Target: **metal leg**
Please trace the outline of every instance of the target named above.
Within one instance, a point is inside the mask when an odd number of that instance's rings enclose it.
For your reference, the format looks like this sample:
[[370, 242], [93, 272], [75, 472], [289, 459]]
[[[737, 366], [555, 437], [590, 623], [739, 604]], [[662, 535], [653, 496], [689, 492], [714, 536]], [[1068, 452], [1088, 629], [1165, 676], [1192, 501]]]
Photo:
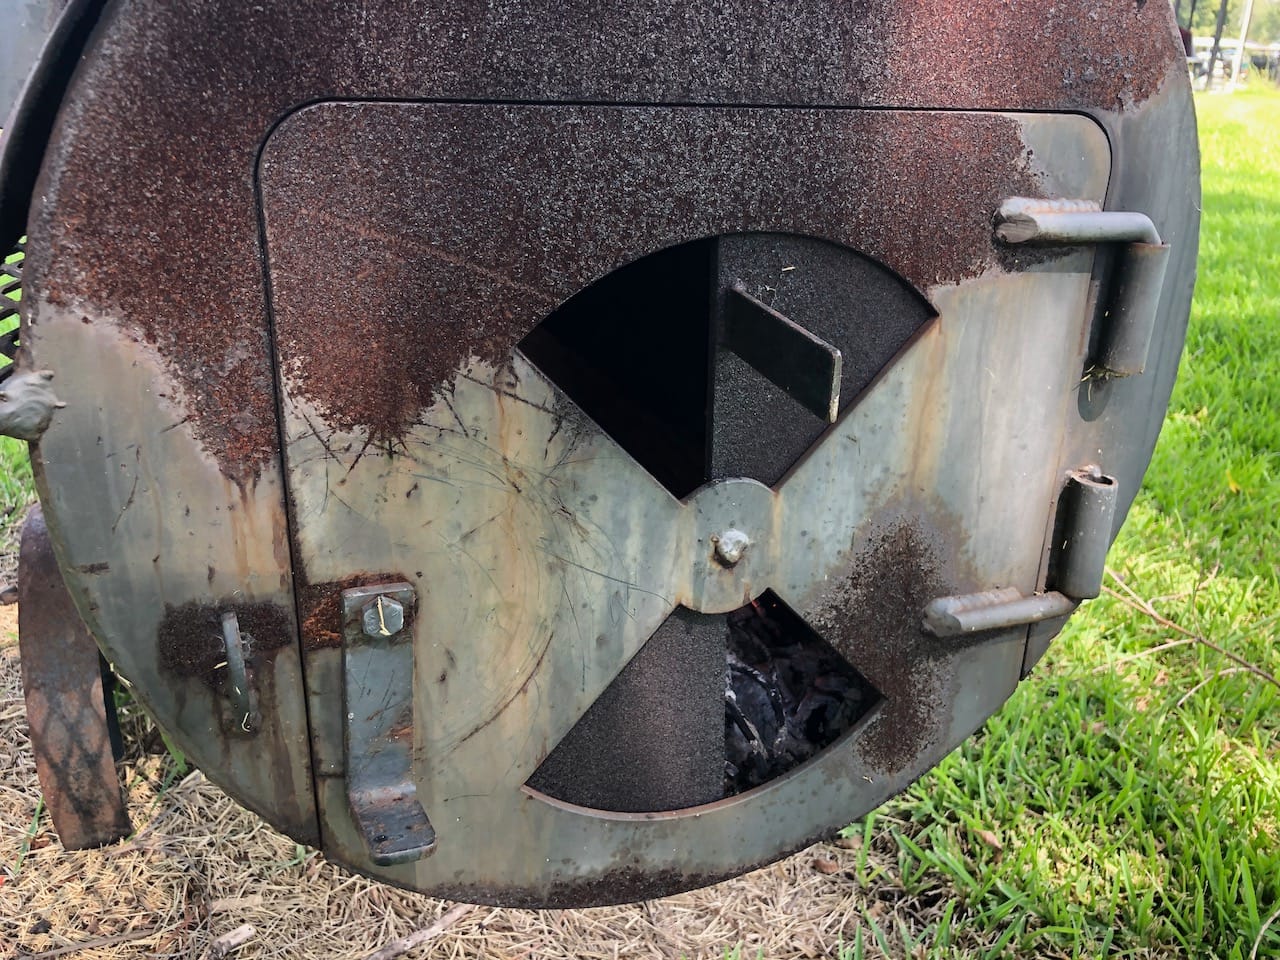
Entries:
[[30, 738], [46, 807], [65, 849], [84, 849], [116, 841], [133, 832], [114, 765], [99, 652], [71, 600], [54, 557], [42, 512], [36, 506], [27, 519], [21, 537], [19, 569], [19, 646]]

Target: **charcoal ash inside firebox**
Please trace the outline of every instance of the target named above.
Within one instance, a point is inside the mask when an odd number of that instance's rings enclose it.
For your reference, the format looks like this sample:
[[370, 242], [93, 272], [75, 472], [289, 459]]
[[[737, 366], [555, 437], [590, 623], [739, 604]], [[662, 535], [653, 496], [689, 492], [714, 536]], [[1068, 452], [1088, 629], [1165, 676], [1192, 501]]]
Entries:
[[850, 729], [877, 701], [878, 693], [841, 655], [770, 591], [727, 616], [724, 794], [729, 797], [763, 784], [809, 759]]

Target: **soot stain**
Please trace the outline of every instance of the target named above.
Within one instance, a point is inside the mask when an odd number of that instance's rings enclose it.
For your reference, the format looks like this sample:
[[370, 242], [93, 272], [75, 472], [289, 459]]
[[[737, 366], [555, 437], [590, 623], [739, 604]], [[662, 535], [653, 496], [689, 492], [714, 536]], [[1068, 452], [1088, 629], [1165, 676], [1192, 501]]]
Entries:
[[941, 732], [937, 708], [944, 692], [944, 681], [933, 669], [937, 643], [921, 627], [921, 614], [928, 601], [951, 592], [941, 538], [916, 521], [902, 519], [869, 536], [853, 563], [851, 572], [827, 597], [813, 620], [820, 632], [849, 662], [866, 675], [885, 698], [880, 721], [867, 730], [862, 748], [868, 760], [892, 775], [911, 767]]
[[293, 618], [285, 608], [269, 602], [212, 604], [199, 602], [190, 602], [179, 606], [167, 606], [158, 631], [159, 662], [163, 669], [179, 677], [200, 679], [215, 690], [222, 690], [228, 678], [224, 666], [226, 654], [222, 630], [222, 617], [228, 611], [235, 612], [245, 649], [246, 666], [251, 669], [273, 659], [276, 652], [294, 642]]

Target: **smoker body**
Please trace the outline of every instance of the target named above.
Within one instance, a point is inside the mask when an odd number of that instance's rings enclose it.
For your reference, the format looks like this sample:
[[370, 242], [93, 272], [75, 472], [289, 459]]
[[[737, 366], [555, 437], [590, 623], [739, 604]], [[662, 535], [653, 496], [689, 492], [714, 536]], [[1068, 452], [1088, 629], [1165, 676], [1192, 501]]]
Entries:
[[1194, 276], [1199, 178], [1189, 85], [1169, 10], [1157, 4], [984, 4], [960, 17], [945, 3], [504, 4], [256, 5], [138, 0], [104, 4], [61, 98], [29, 199], [21, 340], [28, 370], [50, 370], [60, 403], [32, 450], [42, 504], [66, 583], [95, 639], [174, 739], [213, 781], [282, 830], [358, 871], [438, 896], [504, 904], [578, 906], [667, 894], [743, 872], [828, 835], [908, 786], [1000, 707], [1078, 602], [1096, 593], [1103, 555], [1142, 479], [1177, 370]]

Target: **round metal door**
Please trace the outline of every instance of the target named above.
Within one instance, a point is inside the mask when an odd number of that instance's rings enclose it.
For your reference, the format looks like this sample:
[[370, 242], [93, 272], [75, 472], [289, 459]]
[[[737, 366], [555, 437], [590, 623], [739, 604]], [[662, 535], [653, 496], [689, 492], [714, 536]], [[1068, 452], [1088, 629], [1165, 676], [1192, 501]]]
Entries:
[[1190, 89], [1166, 5], [978, 8], [962, 19], [942, 2], [835, 11], [820, 3], [467, 4], [296, 5], [134, 0], [106, 4], [73, 70], [47, 141], [22, 154], [39, 184], [23, 188], [0, 157], [0, 227], [26, 223], [21, 350], [60, 401], [32, 454], [52, 544], [76, 604], [99, 644], [178, 745], [214, 780], [277, 827], [359, 871], [441, 896], [524, 905], [586, 905], [673, 892], [763, 864], [834, 830], [911, 783], [1000, 706], [1090, 585], [1063, 543], [1099, 562], [1149, 459], [1181, 350], [1196, 251], [1196, 177]]

